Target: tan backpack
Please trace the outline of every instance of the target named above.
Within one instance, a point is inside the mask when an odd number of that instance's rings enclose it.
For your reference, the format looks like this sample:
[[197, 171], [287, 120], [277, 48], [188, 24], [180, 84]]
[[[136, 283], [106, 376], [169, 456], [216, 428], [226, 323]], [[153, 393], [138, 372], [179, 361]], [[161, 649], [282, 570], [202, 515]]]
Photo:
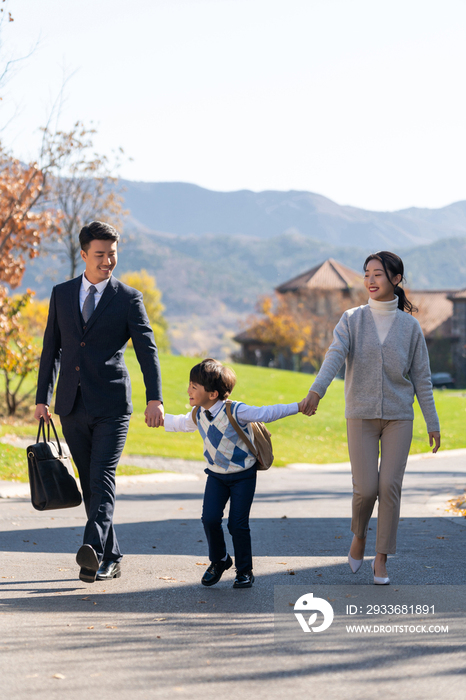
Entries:
[[[252, 428], [254, 436], [254, 441], [255, 445], [252, 444], [248, 436], [243, 429], [241, 429], [231, 412], [232, 400], [226, 400], [225, 403], [227, 416], [231, 424], [240, 438], [246, 445], [250, 451], [256, 458], [258, 465], [257, 470], [265, 470], [269, 469], [273, 462], [274, 457], [272, 447], [271, 434], [262, 422], [252, 422], [249, 424]], [[197, 405], [192, 412], [192, 420], [197, 426], [197, 411], [199, 407]]]

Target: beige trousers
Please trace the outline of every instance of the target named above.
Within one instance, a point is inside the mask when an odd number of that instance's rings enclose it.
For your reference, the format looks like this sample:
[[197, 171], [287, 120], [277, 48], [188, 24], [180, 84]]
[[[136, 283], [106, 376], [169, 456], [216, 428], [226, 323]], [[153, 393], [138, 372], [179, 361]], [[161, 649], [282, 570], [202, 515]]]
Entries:
[[[351, 531], [359, 538], [365, 538], [375, 502], [378, 496], [378, 511], [376, 545], [376, 553], [394, 554], [396, 550], [396, 538], [399, 518], [402, 482], [412, 439], [413, 421], [407, 420], [356, 419], [347, 419], [348, 446], [352, 470], [353, 494]], [[379, 463], [379, 443], [380, 445], [380, 466]]]

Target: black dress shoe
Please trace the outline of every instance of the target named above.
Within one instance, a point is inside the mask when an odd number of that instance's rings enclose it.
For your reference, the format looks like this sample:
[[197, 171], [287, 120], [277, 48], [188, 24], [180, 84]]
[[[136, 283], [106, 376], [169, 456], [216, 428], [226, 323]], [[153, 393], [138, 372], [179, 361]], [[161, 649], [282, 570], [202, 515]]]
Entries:
[[209, 567], [206, 570], [200, 582], [205, 586], [211, 586], [215, 584], [219, 581], [225, 570], [227, 570], [231, 567], [233, 563], [231, 558], [228, 553], [226, 561], [220, 561], [211, 563]]
[[76, 558], [77, 563], [81, 567], [79, 575], [79, 579], [87, 583], [93, 583], [96, 578], [96, 573], [99, 568], [99, 563], [97, 555], [94, 549], [89, 545], [85, 544], [80, 547], [77, 553]]
[[103, 560], [96, 574], [96, 580], [108, 580], [121, 577], [121, 567], [120, 563], [110, 560]]
[[248, 588], [252, 587], [254, 580], [254, 576], [252, 570], [247, 572], [241, 573], [242, 574], [237, 573], [233, 586], [235, 588]]

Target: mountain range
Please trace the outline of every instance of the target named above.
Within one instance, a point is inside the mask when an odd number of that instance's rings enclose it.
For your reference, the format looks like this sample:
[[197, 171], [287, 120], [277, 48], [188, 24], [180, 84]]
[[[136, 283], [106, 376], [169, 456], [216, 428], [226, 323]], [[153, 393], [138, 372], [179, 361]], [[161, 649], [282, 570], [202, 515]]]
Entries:
[[438, 209], [412, 208], [394, 212], [376, 212], [340, 205], [321, 195], [303, 191], [265, 191], [257, 193], [246, 190], [231, 192], [217, 192], [186, 183], [152, 183], [121, 181], [126, 206], [130, 211], [134, 223], [153, 231], [166, 232], [184, 236], [192, 234], [197, 236], [209, 233], [224, 237], [238, 235], [262, 239], [271, 238], [287, 233], [296, 233], [337, 246], [351, 246], [382, 249], [388, 246], [402, 248], [428, 244], [441, 239], [466, 235], [466, 200]]
[[[124, 181], [125, 208], [130, 211], [123, 231], [117, 273], [145, 269], [156, 276], [172, 331], [173, 346], [182, 352], [214, 351], [219, 357], [232, 347], [229, 339], [254, 310], [258, 295], [272, 293], [273, 288], [331, 256], [358, 271], [369, 253], [382, 248], [398, 252], [404, 259], [408, 286], [419, 289], [466, 288], [466, 202], [459, 202], [440, 209], [409, 209], [397, 212], [371, 212], [348, 206], [341, 206], [320, 195], [307, 192], [215, 192], [185, 183], [143, 183]], [[41, 256], [28, 264], [22, 287], [35, 289], [39, 299], [48, 296], [54, 283], [66, 279], [67, 268], [57, 247], [57, 256]]]

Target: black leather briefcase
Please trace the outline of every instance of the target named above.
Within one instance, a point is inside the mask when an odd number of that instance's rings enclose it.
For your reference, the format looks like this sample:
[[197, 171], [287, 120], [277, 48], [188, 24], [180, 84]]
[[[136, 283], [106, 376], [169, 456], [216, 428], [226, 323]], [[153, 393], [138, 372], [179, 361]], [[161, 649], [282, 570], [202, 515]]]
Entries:
[[[79, 506], [82, 500], [73, 472], [69, 451], [65, 446], [60, 443], [55, 427], [51, 418], [47, 428], [47, 440], [45, 434], [44, 418], [40, 418], [36, 444], [27, 447], [28, 469], [32, 504], [34, 508], [41, 511]], [[56, 441], [50, 441], [50, 423], [52, 426]], [[42, 433], [43, 441], [39, 441]]]

